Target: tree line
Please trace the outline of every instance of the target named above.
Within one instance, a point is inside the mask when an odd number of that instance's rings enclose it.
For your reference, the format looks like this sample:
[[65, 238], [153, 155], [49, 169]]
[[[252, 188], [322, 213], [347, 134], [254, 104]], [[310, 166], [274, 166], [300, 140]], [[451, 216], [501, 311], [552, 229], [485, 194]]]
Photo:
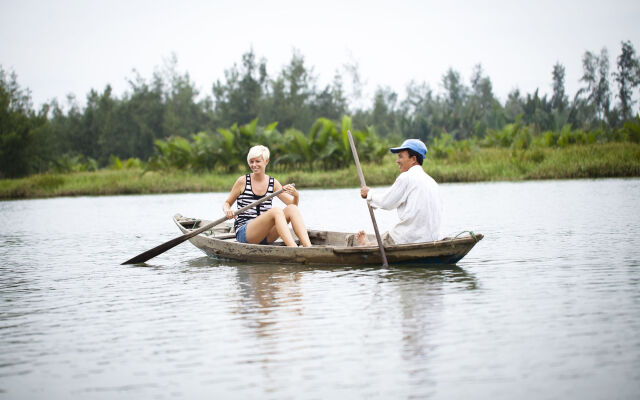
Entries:
[[[201, 95], [188, 73], [178, 71], [175, 56], [148, 80], [136, 73], [128, 81], [128, 91], [117, 97], [109, 84], [102, 91], [90, 90], [82, 107], [71, 96], [63, 106], [56, 99], [34, 111], [28, 89], [20, 88], [15, 72], [9, 73], [0, 67], [0, 177], [16, 177], [55, 169], [68, 171], [78, 167], [94, 169], [129, 159], [129, 163], [148, 163], [149, 168], [235, 169], [243, 164], [243, 155], [250, 145], [260, 142], [274, 148], [274, 161], [284, 168], [339, 168], [350, 163], [345, 139], [346, 129], [354, 130], [360, 146], [366, 146], [368, 159], [377, 160], [389, 141], [395, 143], [406, 137], [420, 138], [430, 145], [476, 139], [491, 143], [515, 130], [537, 136], [551, 132], [550, 137], [576, 137], [575, 130], [595, 140], [635, 140], [635, 135], [619, 134], [627, 122], [634, 120], [635, 95], [640, 85], [640, 62], [630, 41], [624, 41], [612, 72], [607, 48], [597, 53], [585, 51], [580, 88], [571, 99], [565, 89], [565, 67], [558, 62], [551, 70], [552, 95], [541, 96], [538, 90], [524, 94], [515, 89], [502, 104], [493, 93], [491, 80], [477, 64], [468, 84], [462, 81], [460, 73], [451, 68], [441, 77], [442, 91], [436, 92], [426, 83], [410, 83], [404, 99], [389, 88], [377, 87], [370, 108], [350, 107], [342, 75], [337, 74], [331, 83], [318, 87], [317, 78], [300, 53], [294, 52], [289, 63], [273, 76], [268, 72], [266, 60], [257, 58], [253, 50], [246, 52], [239, 61], [225, 71], [224, 79], [214, 82], [210, 95]], [[359, 78], [355, 67], [350, 77], [356, 84]]]

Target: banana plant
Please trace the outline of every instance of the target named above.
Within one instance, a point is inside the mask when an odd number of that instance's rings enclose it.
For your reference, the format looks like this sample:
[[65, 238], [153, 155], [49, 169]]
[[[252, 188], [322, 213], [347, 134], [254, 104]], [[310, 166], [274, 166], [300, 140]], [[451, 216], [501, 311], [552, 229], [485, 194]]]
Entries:
[[342, 118], [340, 127], [333, 121], [323, 118], [316, 120], [307, 135], [296, 129], [288, 129], [282, 135], [277, 129], [277, 121], [264, 127], [259, 127], [257, 119], [243, 125], [234, 124], [229, 129], [221, 128], [215, 133], [200, 132], [190, 136], [191, 141], [182, 137], [172, 137], [166, 140], [156, 140], [155, 154], [150, 160], [148, 169], [192, 169], [197, 172], [220, 168], [230, 172], [236, 171], [245, 164], [245, 155], [250, 147], [259, 144], [265, 145], [271, 149], [272, 166], [286, 169], [297, 168], [313, 169], [319, 167], [326, 170], [346, 167], [352, 164], [352, 156], [348, 140], [347, 131], [351, 130], [355, 141], [361, 153], [361, 159], [365, 161], [380, 160], [389, 147], [378, 138], [373, 129], [366, 131], [353, 131], [351, 118], [347, 116]]
[[299, 161], [306, 165], [310, 169], [314, 168], [313, 167], [314, 158], [312, 152], [312, 141], [307, 138], [301, 131], [294, 129], [288, 129], [285, 133], [285, 138], [289, 146], [289, 153], [296, 154], [299, 156]]
[[193, 142], [191, 146], [191, 165], [193, 169], [199, 172], [210, 170], [214, 168], [219, 162], [219, 158], [217, 153], [218, 143], [214, 135], [206, 132], [200, 132], [191, 136]]

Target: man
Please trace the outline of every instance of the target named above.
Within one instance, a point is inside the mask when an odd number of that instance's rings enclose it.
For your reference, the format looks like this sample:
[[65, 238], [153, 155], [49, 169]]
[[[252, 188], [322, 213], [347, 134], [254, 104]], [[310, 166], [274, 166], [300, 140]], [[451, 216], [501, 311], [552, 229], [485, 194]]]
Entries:
[[[397, 163], [401, 172], [392, 186], [386, 191], [373, 190], [366, 186], [361, 188], [361, 196], [366, 199], [372, 207], [388, 210], [396, 208], [400, 222], [382, 236], [384, 246], [398, 244], [435, 241], [441, 239], [441, 225], [443, 209], [443, 204], [438, 185], [422, 168], [423, 161], [427, 151], [426, 145], [418, 139], [408, 139], [403, 142], [401, 146], [389, 149], [393, 153], [397, 153]], [[369, 241], [364, 231], [359, 231], [355, 237], [358, 245], [375, 245]]]

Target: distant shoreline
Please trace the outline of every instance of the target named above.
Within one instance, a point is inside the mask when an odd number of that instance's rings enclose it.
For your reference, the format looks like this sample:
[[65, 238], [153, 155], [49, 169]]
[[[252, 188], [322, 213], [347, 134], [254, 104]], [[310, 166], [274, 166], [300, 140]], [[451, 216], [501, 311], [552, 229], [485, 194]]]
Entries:
[[[640, 144], [630, 143], [608, 143], [604, 144], [576, 145], [559, 148], [536, 148], [528, 150], [517, 150], [493, 148], [480, 148], [467, 153], [456, 154], [450, 159], [435, 159], [427, 157], [422, 167], [439, 183], [464, 182], [513, 181], [585, 178], [640, 177]], [[182, 171], [145, 171], [138, 169], [123, 169], [60, 174], [56, 173], [40, 174], [18, 179], [0, 179], [0, 200], [27, 199], [72, 196], [91, 196], [201, 192], [228, 192], [238, 176], [249, 171], [240, 171], [236, 173], [221, 173], [217, 172], [197, 173]], [[359, 179], [354, 166], [345, 169], [326, 171], [290, 171], [266, 170], [282, 183], [295, 182], [298, 188], [338, 188], [359, 187]], [[363, 169], [367, 184], [371, 186], [391, 185], [399, 173], [391, 154], [378, 164], [364, 164]]]

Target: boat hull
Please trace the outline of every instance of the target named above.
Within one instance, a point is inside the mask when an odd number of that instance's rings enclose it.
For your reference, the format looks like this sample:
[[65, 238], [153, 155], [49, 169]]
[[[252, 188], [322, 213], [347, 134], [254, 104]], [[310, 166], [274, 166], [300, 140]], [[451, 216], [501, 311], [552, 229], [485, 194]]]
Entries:
[[[346, 238], [350, 233], [313, 230], [308, 231], [313, 246], [309, 248], [299, 247], [288, 247], [278, 241], [272, 245], [262, 245], [238, 243], [229, 224], [224, 223], [189, 240], [192, 244], [210, 256], [219, 258], [253, 262], [346, 265], [383, 264], [378, 246], [361, 246], [351, 247], [346, 245]], [[390, 264], [454, 264], [464, 257], [484, 235], [471, 233], [467, 236], [456, 238], [447, 238], [440, 241], [385, 246], [386, 257]], [[173, 220], [184, 234], [208, 223], [210, 221], [185, 218], [176, 213]]]

